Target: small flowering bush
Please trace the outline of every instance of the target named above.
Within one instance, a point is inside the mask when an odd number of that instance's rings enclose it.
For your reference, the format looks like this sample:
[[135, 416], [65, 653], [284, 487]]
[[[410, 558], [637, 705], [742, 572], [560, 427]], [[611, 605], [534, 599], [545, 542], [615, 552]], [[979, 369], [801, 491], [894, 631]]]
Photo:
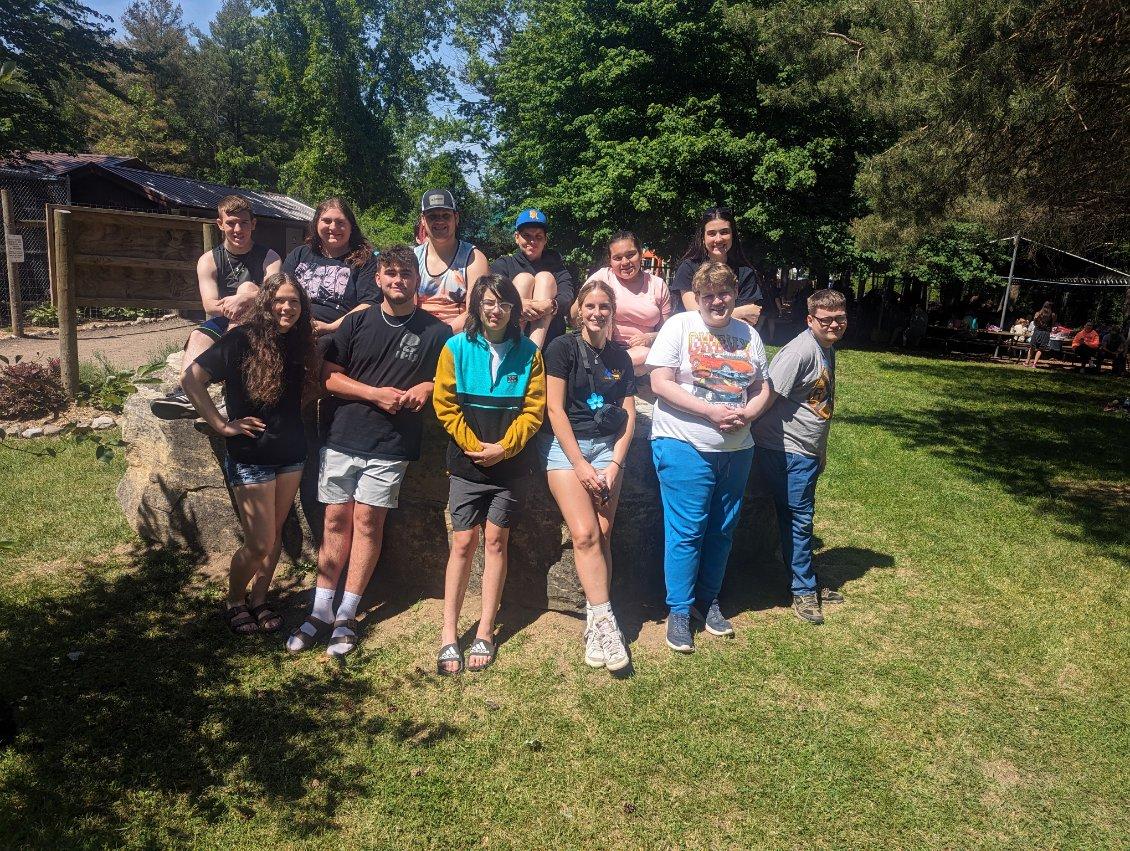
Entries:
[[60, 380], [60, 368], [58, 359], [51, 359], [46, 365], [33, 361], [24, 361], [18, 356], [12, 361], [0, 354], [0, 420], [25, 420], [58, 413], [67, 408], [68, 401]]

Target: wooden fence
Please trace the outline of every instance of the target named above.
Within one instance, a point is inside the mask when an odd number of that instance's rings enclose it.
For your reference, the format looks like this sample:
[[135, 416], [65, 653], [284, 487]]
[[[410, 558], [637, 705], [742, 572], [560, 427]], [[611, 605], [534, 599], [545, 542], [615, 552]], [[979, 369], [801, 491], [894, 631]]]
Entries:
[[52, 297], [59, 319], [60, 361], [64, 389], [73, 397], [78, 388], [78, 363], [76, 307], [127, 307], [175, 310], [200, 308], [196, 265], [200, 255], [217, 244], [213, 220], [173, 215], [119, 211], [68, 205], [47, 205], [46, 217], [50, 255]]

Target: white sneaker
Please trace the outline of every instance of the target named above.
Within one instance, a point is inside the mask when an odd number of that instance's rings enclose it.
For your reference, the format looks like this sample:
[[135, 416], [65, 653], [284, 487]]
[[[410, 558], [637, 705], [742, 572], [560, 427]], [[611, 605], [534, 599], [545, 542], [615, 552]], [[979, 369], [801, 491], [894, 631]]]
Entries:
[[596, 668], [600, 668], [605, 667], [605, 653], [601, 643], [600, 638], [596, 630], [590, 624], [586, 629], [584, 634], [585, 648], [585, 663], [591, 667]]
[[604, 666], [610, 671], [619, 671], [628, 665], [630, 661], [627, 649], [615, 618], [611, 615], [604, 615], [594, 620], [593, 629], [603, 652]]

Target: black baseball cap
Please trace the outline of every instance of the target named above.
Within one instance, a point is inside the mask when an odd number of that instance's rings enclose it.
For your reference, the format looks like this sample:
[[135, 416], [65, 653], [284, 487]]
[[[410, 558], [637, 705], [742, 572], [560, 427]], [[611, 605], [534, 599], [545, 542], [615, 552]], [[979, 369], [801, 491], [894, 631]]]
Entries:
[[426, 213], [433, 210], [442, 209], [454, 211], [458, 209], [454, 199], [451, 193], [444, 189], [431, 189], [423, 193], [421, 200], [421, 213]]

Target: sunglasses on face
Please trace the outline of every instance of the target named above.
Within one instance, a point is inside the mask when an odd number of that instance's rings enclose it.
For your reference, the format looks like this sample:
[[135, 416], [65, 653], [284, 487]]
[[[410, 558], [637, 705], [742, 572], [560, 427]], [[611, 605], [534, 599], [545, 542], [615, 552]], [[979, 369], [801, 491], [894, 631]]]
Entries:
[[846, 315], [841, 314], [830, 317], [811, 317], [823, 328], [830, 328], [834, 325], [843, 326], [847, 324], [848, 319]]

